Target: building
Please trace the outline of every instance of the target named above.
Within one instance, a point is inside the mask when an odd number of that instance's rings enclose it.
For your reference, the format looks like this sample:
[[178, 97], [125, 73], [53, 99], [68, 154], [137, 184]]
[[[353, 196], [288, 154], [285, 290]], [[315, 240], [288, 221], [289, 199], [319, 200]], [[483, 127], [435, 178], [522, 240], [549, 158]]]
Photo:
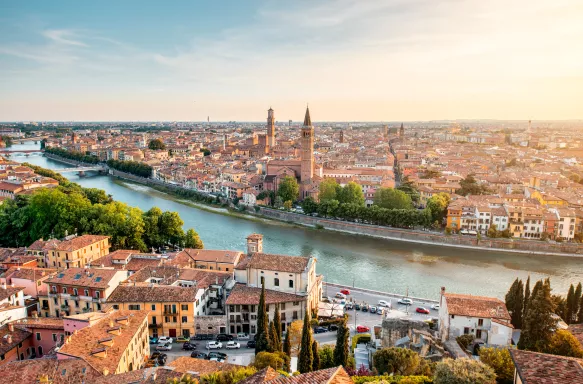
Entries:
[[14, 361], [0, 366], [0, 384], [29, 383], [63, 384], [80, 383], [96, 383], [101, 374], [94, 369], [83, 360], [71, 359], [60, 360], [54, 359], [33, 359], [35, 360]]
[[77, 236], [73, 235], [65, 238], [65, 240], [57, 243], [48, 251], [46, 256], [47, 264], [38, 266], [51, 267], [56, 267], [60, 269], [75, 268], [82, 268], [95, 259], [101, 258], [109, 253], [109, 236], [87, 235]]
[[7, 286], [4, 283], [0, 288], [0, 325], [5, 324], [10, 321], [13, 321], [27, 317], [27, 310], [24, 295], [24, 287]]
[[0, 284], [4, 284], [8, 286], [12, 285], [24, 288], [24, 295], [36, 298], [40, 295], [47, 295], [48, 291], [48, 285], [46, 284], [46, 280], [56, 273], [56, 269], [35, 268], [21, 267], [11, 267], [0, 275]]
[[12, 323], [14, 326], [31, 334], [28, 341], [29, 345], [28, 356], [30, 359], [39, 358], [47, 356], [54, 356], [57, 348], [61, 346], [64, 342], [66, 334], [63, 319], [59, 318], [28, 317]]
[[31, 333], [25, 330], [15, 327], [13, 323], [8, 324], [0, 327], [0, 365], [3, 365], [13, 361], [29, 359], [31, 355], [30, 344], [30, 339]]
[[509, 349], [511, 357], [515, 367], [514, 376], [514, 384], [537, 384], [541, 383], [550, 384], [583, 384], [583, 369], [581, 365], [581, 360], [573, 358], [541, 353], [525, 351], [516, 349]]
[[169, 259], [168, 255], [143, 253], [133, 250], [121, 250], [117, 250], [98, 259], [88, 262], [87, 267], [92, 268], [111, 268], [121, 270], [126, 270], [130, 276], [131, 275], [147, 266], [153, 267], [161, 265]]
[[68, 316], [88, 312], [99, 311], [103, 309], [103, 305], [117, 286], [128, 277], [128, 272], [124, 270], [89, 268], [85, 269], [81, 268], [70, 268], [60, 272], [45, 281], [49, 286], [49, 291], [47, 295], [39, 297], [41, 306], [41, 314], [47, 317], [53, 317]]
[[148, 333], [148, 310], [135, 311], [122, 310], [118, 311], [112, 311], [94, 324], [81, 329], [66, 337], [64, 345], [57, 352], [57, 359], [82, 359], [104, 376], [128, 372], [142, 368], [150, 351]]
[[504, 302], [498, 299], [488, 297], [446, 293], [444, 288], [442, 288], [439, 313], [439, 333], [440, 337], [443, 342], [465, 334], [474, 334], [477, 339], [481, 340], [486, 344], [503, 346], [511, 344], [513, 327], [510, 322], [511, 319]]
[[177, 265], [181, 267], [204, 269], [219, 271], [232, 272], [235, 270], [235, 266], [243, 259], [244, 255], [241, 251], [218, 250], [196, 249], [187, 248], [178, 253], [168, 264]]
[[266, 149], [266, 153], [270, 153], [275, 147], [276, 146], [275, 137], [275, 123], [274, 112], [272, 108], [271, 107], [268, 111], [267, 124], [267, 130], [266, 143], [265, 147]]

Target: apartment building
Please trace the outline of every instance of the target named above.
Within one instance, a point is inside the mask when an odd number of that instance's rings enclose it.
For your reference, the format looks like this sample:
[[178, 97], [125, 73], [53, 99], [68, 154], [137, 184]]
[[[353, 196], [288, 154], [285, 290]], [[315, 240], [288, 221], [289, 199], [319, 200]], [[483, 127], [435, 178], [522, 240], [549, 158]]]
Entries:
[[175, 256], [168, 264], [184, 267], [220, 271], [232, 272], [235, 270], [235, 266], [244, 258], [244, 254], [239, 251], [220, 250], [192, 249], [186, 248]]
[[95, 259], [101, 258], [109, 253], [109, 236], [87, 235], [78, 236], [72, 235], [65, 238], [64, 240], [54, 244], [47, 252], [45, 265], [38, 265], [45, 267], [55, 267], [60, 269], [75, 268], [82, 268]]

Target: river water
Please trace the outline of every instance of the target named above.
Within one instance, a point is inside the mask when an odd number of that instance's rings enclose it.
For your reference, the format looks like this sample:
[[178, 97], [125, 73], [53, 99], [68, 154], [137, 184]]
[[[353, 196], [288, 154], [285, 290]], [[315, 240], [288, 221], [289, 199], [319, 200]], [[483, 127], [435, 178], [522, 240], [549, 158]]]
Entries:
[[[516, 254], [499, 252], [467, 250], [437, 246], [422, 245], [298, 227], [272, 222], [260, 222], [212, 213], [182, 204], [175, 198], [141, 185], [120, 182], [108, 176], [91, 174], [81, 178], [75, 174], [66, 172], [65, 176], [83, 186], [103, 189], [115, 199], [146, 210], [154, 206], [179, 213], [185, 223], [185, 229], [193, 228], [198, 232], [207, 249], [235, 249], [244, 251], [246, 247], [246, 236], [256, 232], [264, 235], [264, 252], [293, 255], [314, 256], [318, 259], [317, 272], [324, 274], [326, 281], [402, 294], [435, 299], [439, 296], [440, 287], [444, 286], [450, 292], [503, 297], [514, 279], [518, 277], [526, 279], [529, 274], [532, 280], [551, 276], [552, 286], [557, 293], [566, 294], [569, 284], [583, 281], [583, 259], [553, 256]], [[22, 157], [13, 156], [14, 161], [27, 162], [44, 167], [57, 170], [68, 166], [41, 156]], [[37, 149], [38, 144], [13, 145], [12, 150], [25, 149]]]

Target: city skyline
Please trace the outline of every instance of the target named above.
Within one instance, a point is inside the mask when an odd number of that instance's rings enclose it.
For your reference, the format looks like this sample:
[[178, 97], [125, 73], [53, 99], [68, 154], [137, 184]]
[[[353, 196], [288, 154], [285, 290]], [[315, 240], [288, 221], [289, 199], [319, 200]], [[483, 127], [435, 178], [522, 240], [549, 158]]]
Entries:
[[205, 121], [208, 115], [212, 121], [261, 121], [268, 106], [275, 108], [277, 121], [300, 121], [307, 101], [317, 110], [314, 121], [417, 121], [457, 119], [568, 120], [582, 118], [579, 107], [583, 94], [583, 51], [579, 44], [583, 37], [583, 4], [574, 0], [544, 1], [489, 2], [373, 1], [362, 2], [353, 0], [285, 3], [259, 0], [242, 3], [234, 1], [219, 5], [191, 3], [170, 6], [144, 2], [86, 4], [73, 2], [50, 4], [34, 1], [16, 5], [0, 4], [0, 83], [0, 121]]

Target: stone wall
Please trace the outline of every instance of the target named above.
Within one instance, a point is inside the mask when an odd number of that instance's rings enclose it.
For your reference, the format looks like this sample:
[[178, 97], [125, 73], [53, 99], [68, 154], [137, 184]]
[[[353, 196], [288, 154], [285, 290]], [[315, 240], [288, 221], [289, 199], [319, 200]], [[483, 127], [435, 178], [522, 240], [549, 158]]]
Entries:
[[218, 315], [216, 316], [195, 316], [195, 334], [211, 334], [215, 335], [221, 333], [228, 333], [227, 324], [227, 315]]
[[429, 332], [429, 327], [424, 321], [405, 318], [385, 318], [382, 323], [382, 327], [381, 344], [382, 348], [386, 348], [395, 347], [397, 341], [407, 336], [412, 340], [412, 330], [419, 330]]

